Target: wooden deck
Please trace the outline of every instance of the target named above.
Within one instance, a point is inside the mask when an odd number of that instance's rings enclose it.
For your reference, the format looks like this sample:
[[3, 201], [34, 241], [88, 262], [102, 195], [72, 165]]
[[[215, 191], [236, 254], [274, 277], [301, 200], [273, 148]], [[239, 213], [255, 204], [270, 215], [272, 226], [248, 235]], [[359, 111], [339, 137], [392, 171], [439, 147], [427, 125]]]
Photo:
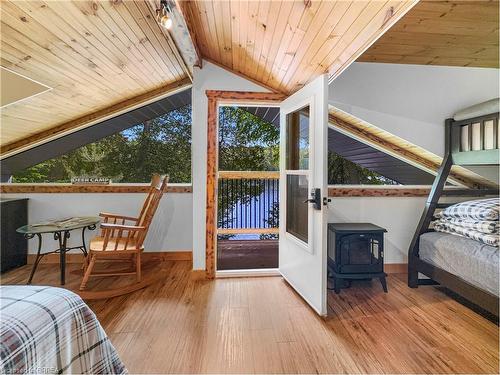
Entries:
[[218, 240], [217, 245], [217, 270], [261, 269], [278, 268], [278, 240]]
[[[131, 373], [499, 373], [499, 327], [450, 298], [433, 287], [407, 288], [405, 280], [406, 275], [388, 275], [389, 294], [383, 293], [378, 282], [355, 283], [349, 290], [343, 290], [339, 295], [329, 294], [329, 318], [319, 318], [280, 277], [217, 279], [213, 281], [194, 281], [190, 275], [190, 261], [166, 261], [161, 263], [168, 276], [164, 280], [131, 294], [106, 300], [89, 302]], [[36, 283], [58, 285], [58, 268], [50, 264], [41, 264]], [[29, 272], [29, 265], [2, 275], [3, 284], [24, 282]], [[70, 271], [69, 278], [82, 277]], [[71, 264], [72, 271], [78, 269], [78, 264]]]

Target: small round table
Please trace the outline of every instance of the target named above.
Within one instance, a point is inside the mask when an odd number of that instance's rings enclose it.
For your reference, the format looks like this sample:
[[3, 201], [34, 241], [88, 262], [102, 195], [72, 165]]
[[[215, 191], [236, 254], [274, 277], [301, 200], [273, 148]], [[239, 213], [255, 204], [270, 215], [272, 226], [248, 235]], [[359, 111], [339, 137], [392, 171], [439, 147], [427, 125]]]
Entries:
[[[38, 238], [38, 249], [36, 258], [27, 283], [30, 284], [40, 261], [46, 254], [59, 253], [60, 257], [61, 285], [65, 285], [66, 252], [75, 249], [80, 249], [86, 257], [87, 251], [85, 243], [85, 229], [94, 230], [100, 221], [100, 217], [73, 217], [73, 218], [57, 222], [47, 222], [22, 226], [15, 231], [22, 234], [28, 239], [33, 239], [36, 235]], [[41, 253], [42, 245], [42, 233], [53, 233], [54, 240], [58, 241], [59, 248], [53, 251]], [[70, 232], [77, 229], [82, 229], [81, 235], [82, 237], [82, 246], [67, 247], [67, 241], [70, 236]]]

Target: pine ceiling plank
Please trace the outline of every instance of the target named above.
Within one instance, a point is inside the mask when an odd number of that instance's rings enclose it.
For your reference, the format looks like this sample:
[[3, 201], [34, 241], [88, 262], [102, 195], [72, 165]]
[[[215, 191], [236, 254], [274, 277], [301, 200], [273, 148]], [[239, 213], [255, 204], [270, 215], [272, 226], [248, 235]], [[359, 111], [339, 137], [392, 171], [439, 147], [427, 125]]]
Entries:
[[[2, 42], [2, 57], [6, 63], [3, 66], [28, 77], [37, 77], [37, 80], [42, 82], [52, 88], [59, 89], [63, 87], [70, 88], [78, 86], [83, 87], [90, 87], [95, 81], [86, 77], [82, 78], [76, 73], [71, 73], [74, 69], [71, 65], [63, 63], [60, 64], [68, 70], [60, 69], [52, 64], [46, 64], [47, 61], [54, 61], [44, 53], [40, 53], [38, 48], [23, 43], [18, 39], [11, 39], [5, 33]], [[2, 31], [9, 31], [9, 28], [3, 26]], [[53, 77], [59, 77], [59, 80], [54, 80]], [[97, 87], [101, 86], [95, 82]]]
[[[185, 75], [191, 75], [190, 71], [186, 68], [183, 60], [176, 48], [169, 33], [159, 25], [152, 10], [145, 1], [141, 1], [128, 2], [128, 4], [133, 4], [138, 8], [143, 19], [153, 34], [153, 37], [156, 41], [160, 54], [169, 59], [172, 64], [172, 68], [177, 74], [173, 76], [178, 79]], [[142, 18], [136, 19], [136, 21], [140, 21]]]
[[105, 45], [112, 45], [116, 46], [116, 50], [120, 52], [124, 57], [133, 63], [135, 72], [142, 72], [148, 74], [142, 74], [149, 84], [154, 84], [153, 72], [149, 64], [144, 64], [139, 53], [135, 50], [134, 46], [129, 39], [123, 36], [119, 27], [113, 22], [103, 19], [107, 15], [98, 2], [92, 1], [85, 2], [81, 1], [74, 2], [66, 0], [64, 9], [68, 10], [77, 17], [81, 17], [80, 14], [88, 21], [87, 26], [95, 36], [100, 35], [100, 41]]
[[304, 13], [305, 9], [300, 2], [293, 2], [293, 7], [290, 14], [279, 48], [273, 62], [272, 68], [265, 80], [266, 84], [273, 86], [277, 86], [286, 72], [286, 69], [283, 63], [286, 56], [292, 56], [296, 53], [293, 50], [293, 42], [301, 19]]
[[253, 54], [248, 57], [252, 59], [247, 64], [248, 66], [246, 71], [248, 76], [256, 80], [258, 69], [258, 63], [260, 56], [262, 52], [262, 42], [267, 27], [270, 10], [270, 2], [265, 0], [261, 0], [259, 3], [259, 9], [257, 17], [256, 26], [256, 31], [253, 45], [252, 50]]
[[307, 52], [312, 44], [317, 44], [321, 42], [321, 39], [328, 37], [326, 34], [327, 32], [329, 36], [330, 31], [323, 28], [326, 22], [335, 6], [334, 2], [326, 1], [321, 3], [320, 7], [315, 15], [302, 40], [296, 52], [292, 62], [285, 75], [281, 84], [281, 89], [284, 91], [295, 91], [299, 88], [296, 84], [297, 79], [297, 75], [300, 76], [303, 74], [302, 69], [304, 69], [303, 61], [307, 58]]
[[214, 60], [213, 54], [213, 50], [209, 48], [210, 44], [206, 30], [208, 30], [206, 23], [206, 18], [202, 16], [202, 11], [200, 8], [202, 2], [191, 1], [187, 2], [184, 2], [187, 14], [189, 14], [190, 20], [189, 22], [192, 24], [196, 38], [198, 42], [198, 45], [201, 50], [202, 57], [208, 57]]
[[239, 69], [236, 69], [240, 72], [245, 72], [245, 62], [247, 58], [247, 43], [246, 43], [249, 24], [252, 21], [248, 12], [248, 5], [249, 5], [247, 0], [243, 0], [239, 2], [239, 20], [240, 22], [239, 27], [238, 50], [238, 55]]
[[[41, 49], [47, 50], [59, 60], [53, 62], [59, 67], [60, 60], [75, 64], [77, 69], [89, 70], [89, 75], [96, 76], [97, 81], [102, 81], [94, 83], [99, 87], [106, 86], [106, 79], [119, 77], [108, 69], [101, 69], [99, 65], [94, 64], [91, 56], [86, 56], [80, 53], [78, 46], [71, 45], [69, 40], [62, 40], [55, 34], [48, 30], [29, 15], [13, 5], [12, 3], [4, 2], [1, 9], [2, 41], [14, 39], [23, 43], [34, 45], [39, 45]], [[32, 51], [32, 56], [26, 53], [23, 60], [27, 61], [38, 54]], [[58, 84], [54, 80], [48, 85], [52, 87]], [[53, 74], [52, 78], [55, 79], [57, 76]], [[112, 88], [111, 82], [107, 87]], [[50, 77], [44, 77], [45, 81]], [[91, 65], [92, 69], [88, 69]], [[37, 78], [36, 74], [33, 78]]]
[[[326, 72], [329, 66], [322, 66], [322, 59], [332, 50], [331, 45], [336, 45], [340, 38], [352, 24], [352, 20], [356, 18], [361, 11], [367, 6], [368, 2], [349, 2], [341, 1], [335, 3], [328, 16], [321, 26], [318, 35], [324, 35], [327, 37], [317, 38], [308, 45], [301, 61], [297, 63], [295, 72], [289, 75], [295, 87], [300, 88], [308, 81], [307, 72], [311, 75], [317, 74], [318, 75]], [[303, 77], [301, 81], [299, 77]]]
[[[240, 48], [239, 43], [240, 27], [240, 23], [241, 23], [239, 10], [240, 2], [236, 1], [237, 2], [229, 2], [227, 3], [230, 9], [231, 19], [231, 44], [232, 62], [232, 66], [229, 68], [235, 71], [240, 71], [239, 66], [240, 62]], [[216, 49], [220, 52], [220, 45], [216, 44], [212, 47]], [[220, 58], [216, 60], [221, 61]], [[215, 23], [215, 19], [212, 21]]]
[[149, 55], [148, 51], [134, 34], [126, 31], [130, 31], [130, 27], [126, 25], [120, 15], [115, 11], [108, 12], [106, 9], [112, 6], [110, 2], [83, 2], [81, 1], [72, 3], [82, 12], [86, 12], [92, 15], [91, 19], [100, 19], [99, 25], [106, 25], [112, 33], [112, 37], [119, 40], [128, 50], [133, 55], [135, 60], [142, 66], [145, 72], [152, 76], [156, 74], [165, 79], [173, 78], [169, 71], [165, 71], [165, 65], [161, 66], [157, 64], [155, 60], [151, 58], [151, 63], [147, 63], [144, 57]]
[[342, 69], [344, 62], [359, 51], [366, 48], [368, 43], [372, 42], [371, 36], [378, 33], [396, 12], [398, 5], [402, 5], [405, 3], [399, 0], [389, 1], [382, 1], [372, 0], [369, 4], [360, 14], [356, 20], [342, 36], [322, 65], [329, 65], [332, 61], [331, 71], [338, 71]]
[[254, 53], [256, 32], [257, 30], [257, 24], [259, 9], [260, 1], [249, 1], [248, 8], [249, 22], [246, 40], [246, 55], [242, 65], [242, 71], [248, 72], [250, 68], [252, 62], [251, 58]]
[[110, 41], [104, 33], [108, 30], [95, 27], [90, 21], [88, 16], [80, 12], [77, 13], [71, 5], [66, 1], [62, 2], [56, 1], [46, 3], [48, 8], [49, 6], [57, 15], [60, 19], [64, 19], [71, 24], [79, 25], [79, 30], [83, 33], [82, 37], [87, 38], [90, 42], [97, 50], [102, 51], [124, 72], [137, 83], [139, 87], [147, 86], [151, 84], [151, 77], [141, 74], [140, 66], [122, 50], [114, 43]]
[[232, 66], [231, 40], [230, 25], [231, 20], [229, 7], [223, 2], [212, 2], [212, 8], [214, 19], [218, 19], [222, 22], [215, 23], [216, 30], [218, 43], [218, 48], [220, 51], [221, 59], [222, 63], [226, 66]]
[[257, 81], [262, 82], [262, 78], [266, 72], [264, 71], [267, 58], [270, 49], [275, 28], [278, 19], [275, 15], [279, 13], [279, 11], [282, 5], [282, 1], [273, 1], [270, 6], [268, 18], [268, 22], [263, 26], [264, 30], [264, 34], [262, 40], [261, 39], [262, 48], [260, 52], [260, 56], [258, 56], [258, 60], [256, 61], [257, 67], [255, 78]]
[[107, 12], [114, 15], [115, 22], [119, 25], [123, 25], [123, 29], [129, 37], [144, 48], [143, 57], [151, 64], [159, 67], [163, 74], [167, 74], [174, 78], [174, 71], [173, 73], [170, 59], [169, 59], [158, 52], [151, 41], [122, 2], [103, 2], [102, 6], [106, 9]]
[[269, 77], [275, 75], [275, 67], [274, 63], [279, 50], [281, 45], [285, 43], [283, 40], [292, 9], [294, 2], [284, 1], [281, 6], [279, 14], [277, 15], [278, 19], [277, 23], [276, 23], [270, 48], [267, 54], [266, 58], [266, 62], [264, 68], [264, 73], [260, 81], [267, 83], [269, 81]]
[[[418, 64], [483, 67], [499, 68], [499, 1], [434, 1], [422, 0], [413, 8], [359, 58], [359, 61], [410, 64]], [[408, 46], [420, 47], [423, 49], [408, 50]]]
[[[119, 64], [110, 60], [105, 50], [100, 50], [91, 43], [92, 35], [88, 32], [89, 35], [83, 34], [74, 28], [77, 26], [65, 18], [60, 17], [50, 8], [43, 3], [35, 8], [28, 2], [15, 2], [15, 5], [19, 7], [23, 12], [19, 17], [24, 19], [28, 16], [32, 17], [37, 21], [40, 26], [38, 32], [44, 34], [48, 30], [66, 43], [70, 48], [74, 48], [77, 52], [85, 56], [92, 62], [108, 69], [111, 77], [115, 80], [122, 80], [126, 79], [123, 75], [124, 71], [118, 66]], [[127, 85], [126, 87], [132, 90], [141, 87], [134, 80], [126, 80]], [[12, 5], [12, 1], [6, 4]], [[1, 7], [5, 7], [4, 3]]]

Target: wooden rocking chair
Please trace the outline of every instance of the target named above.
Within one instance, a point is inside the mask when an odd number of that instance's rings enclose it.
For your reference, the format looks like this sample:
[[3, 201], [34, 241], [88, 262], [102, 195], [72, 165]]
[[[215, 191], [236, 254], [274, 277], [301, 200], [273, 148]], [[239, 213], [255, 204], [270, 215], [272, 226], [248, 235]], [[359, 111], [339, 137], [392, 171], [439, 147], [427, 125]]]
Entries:
[[[144, 249], [143, 244], [149, 228], [160, 201], [167, 188], [168, 180], [168, 175], [162, 179], [158, 174], [153, 175], [150, 187], [142, 209], [138, 218], [130, 217], [107, 213], [100, 213], [100, 216], [104, 218], [100, 226], [101, 231], [100, 236], [93, 238], [90, 242], [88, 254], [84, 261], [84, 276], [80, 286], [80, 290], [84, 290], [90, 277], [94, 277], [128, 275], [136, 274], [137, 283], [141, 281], [141, 254]], [[96, 273], [92, 273], [94, 267], [97, 260], [123, 260], [130, 256], [135, 264], [135, 270], [128, 270], [124, 272], [113, 271]]]

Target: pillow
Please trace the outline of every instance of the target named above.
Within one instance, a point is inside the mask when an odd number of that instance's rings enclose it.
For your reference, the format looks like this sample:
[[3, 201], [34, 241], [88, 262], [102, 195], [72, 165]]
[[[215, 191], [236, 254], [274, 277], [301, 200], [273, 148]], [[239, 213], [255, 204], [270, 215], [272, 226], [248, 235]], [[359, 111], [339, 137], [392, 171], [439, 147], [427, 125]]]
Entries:
[[451, 218], [457, 218], [477, 220], [483, 220], [494, 221], [499, 219], [499, 198], [488, 198], [490, 199], [485, 199], [463, 202], [455, 204], [441, 211], [436, 217]]

